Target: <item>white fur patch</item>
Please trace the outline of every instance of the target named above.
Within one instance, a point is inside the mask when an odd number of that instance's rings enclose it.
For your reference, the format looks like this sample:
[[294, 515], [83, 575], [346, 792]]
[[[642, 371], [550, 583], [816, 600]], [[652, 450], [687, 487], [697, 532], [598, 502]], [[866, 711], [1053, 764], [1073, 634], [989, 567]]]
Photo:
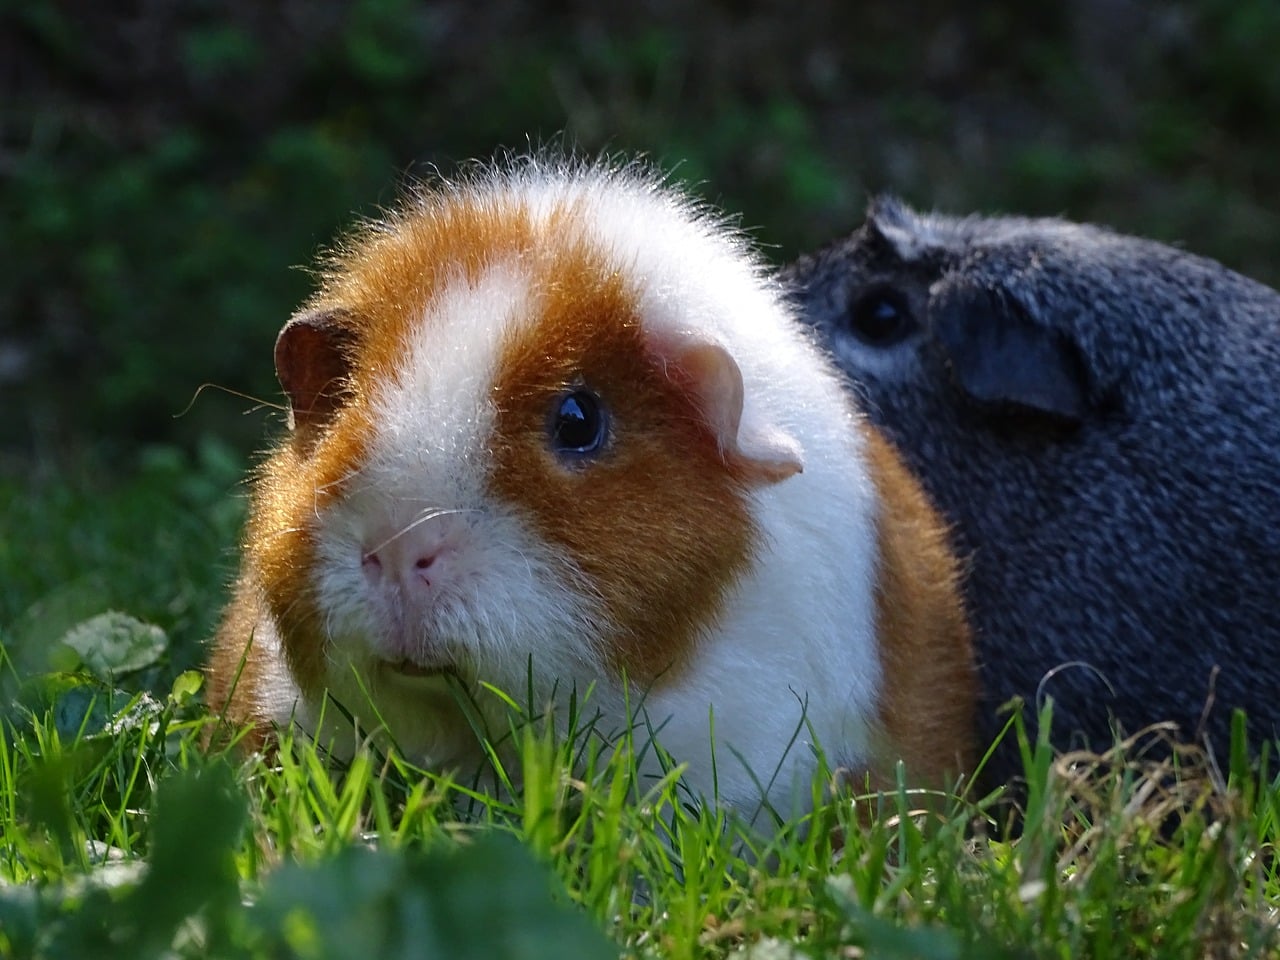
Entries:
[[277, 631], [270, 619], [264, 617], [255, 628], [252, 640], [265, 669], [254, 685], [256, 713], [269, 718], [278, 725], [283, 726], [289, 722], [297, 706], [300, 696], [299, 689], [286, 667], [286, 661]]

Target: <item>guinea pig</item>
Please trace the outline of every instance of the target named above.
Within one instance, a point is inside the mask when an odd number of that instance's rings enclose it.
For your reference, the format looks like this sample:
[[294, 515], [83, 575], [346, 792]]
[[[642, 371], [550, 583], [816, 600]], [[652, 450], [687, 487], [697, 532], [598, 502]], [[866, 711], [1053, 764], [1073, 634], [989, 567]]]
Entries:
[[[1275, 736], [1280, 708], [1280, 294], [1217, 263], [1161, 244], [1059, 219], [954, 217], [916, 213], [893, 198], [873, 200], [864, 223], [853, 235], [785, 269], [782, 278], [853, 384], [868, 417], [889, 437], [949, 522], [966, 574], [964, 585], [983, 691], [978, 722], [980, 743], [998, 732], [997, 705], [1016, 696], [1032, 704], [1054, 698], [1053, 729], [1059, 745], [1102, 749], [1154, 722], [1175, 721], [1182, 739], [1202, 737], [1221, 759], [1229, 745], [1231, 709], [1244, 707], [1255, 739]], [[1002, 780], [1020, 769], [1010, 748], [989, 771]]]
[[488, 684], [516, 696], [591, 689], [600, 724], [624, 730], [638, 705], [693, 791], [736, 809], [783, 806], [817, 769], [816, 748], [835, 766], [892, 786], [899, 759], [914, 784], [939, 784], [971, 764], [974, 698], [972, 653], [945, 528], [892, 449], [855, 411], [839, 377], [743, 239], [713, 215], [641, 168], [535, 157], [480, 168], [458, 182], [418, 187], [384, 218], [357, 228], [323, 263], [318, 290], [279, 333], [274, 362], [291, 410], [290, 429], [254, 479], [241, 570], [208, 666], [208, 700], [260, 742], [284, 722], [316, 730], [326, 690], [367, 728], [382, 727], [398, 749], [428, 768], [458, 767], [482, 755], [450, 686]]

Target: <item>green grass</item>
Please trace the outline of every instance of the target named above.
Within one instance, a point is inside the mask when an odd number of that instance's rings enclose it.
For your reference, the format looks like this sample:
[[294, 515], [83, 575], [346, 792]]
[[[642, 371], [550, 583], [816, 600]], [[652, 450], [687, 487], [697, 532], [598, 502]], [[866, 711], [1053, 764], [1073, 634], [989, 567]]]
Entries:
[[[238, 468], [211, 451], [192, 463], [162, 451], [149, 454], [126, 482], [104, 485], [95, 470], [76, 471], [77, 480], [8, 481], [0, 561], [5, 593], [0, 635], [5, 712], [0, 743], [0, 957], [731, 957], [1280, 957], [1276, 860], [1280, 783], [1240, 751], [1216, 765], [1187, 750], [1163, 761], [1145, 760], [1142, 740], [1102, 756], [1060, 755], [1021, 734], [1026, 774], [1020, 833], [1006, 835], [1007, 806], [988, 797], [858, 796], [818, 778], [812, 815], [763, 838], [683, 793], [676, 769], [657, 781], [641, 775], [628, 747], [605, 755], [585, 735], [558, 737], [541, 717], [517, 714], [490, 791], [367, 749], [339, 766], [308, 742], [288, 740], [271, 759], [200, 749], [209, 723], [191, 672], [232, 564]], [[96, 588], [79, 590], [85, 561], [102, 575]], [[99, 616], [112, 607], [135, 616]]]

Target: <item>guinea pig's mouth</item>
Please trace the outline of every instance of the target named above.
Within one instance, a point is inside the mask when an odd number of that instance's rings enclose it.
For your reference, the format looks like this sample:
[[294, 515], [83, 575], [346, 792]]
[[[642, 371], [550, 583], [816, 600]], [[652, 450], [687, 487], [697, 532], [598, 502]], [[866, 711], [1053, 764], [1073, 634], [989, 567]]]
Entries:
[[457, 674], [456, 666], [452, 663], [444, 662], [423, 663], [407, 658], [402, 658], [398, 660], [382, 660], [379, 664], [383, 670], [397, 676], [415, 679], [420, 679], [440, 677]]

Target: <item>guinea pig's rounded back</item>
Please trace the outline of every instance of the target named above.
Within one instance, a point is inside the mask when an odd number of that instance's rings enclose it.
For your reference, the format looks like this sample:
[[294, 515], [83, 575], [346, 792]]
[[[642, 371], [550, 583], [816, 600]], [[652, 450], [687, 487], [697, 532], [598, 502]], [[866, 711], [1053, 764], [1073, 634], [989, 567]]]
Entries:
[[317, 295], [282, 329], [274, 356], [291, 408], [291, 432], [263, 467], [254, 491], [240, 590], [225, 620], [213, 666], [227, 673], [246, 641], [233, 632], [255, 624], [249, 664], [261, 717], [314, 725], [325, 693], [387, 728], [405, 753], [437, 767], [475, 748], [470, 714], [453, 700], [458, 681], [471, 693], [488, 684], [543, 706], [553, 689], [593, 687], [597, 708], [615, 735], [645, 712], [696, 790], [741, 808], [798, 793], [806, 796], [819, 747], [840, 767], [884, 774], [900, 756], [932, 784], [968, 759], [969, 646], [941, 526], [890, 451], [865, 431], [835, 371], [800, 329], [744, 243], [721, 223], [643, 175], [597, 168], [541, 170], [536, 163], [417, 195], [384, 221], [364, 227], [331, 257]]

